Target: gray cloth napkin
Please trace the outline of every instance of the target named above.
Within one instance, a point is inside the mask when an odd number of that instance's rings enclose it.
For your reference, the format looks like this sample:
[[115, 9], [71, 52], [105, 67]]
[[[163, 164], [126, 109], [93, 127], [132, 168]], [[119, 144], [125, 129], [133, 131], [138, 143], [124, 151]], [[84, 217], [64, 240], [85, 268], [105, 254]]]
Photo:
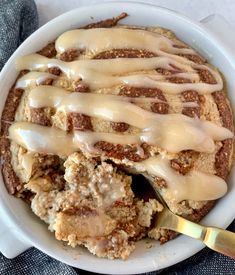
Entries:
[[[56, 260], [46, 255], [40, 251], [34, 248], [32, 248], [11, 260], [6, 258], [0, 254], [0, 274], [3, 275], [65, 275], [80, 275], [95, 274], [71, 267]], [[203, 250], [190, 258], [182, 262], [168, 268], [158, 271], [147, 273], [144, 275], [161, 275], [165, 274], [174, 275], [210, 275], [208, 274], [217, 275], [235, 275], [235, 260], [215, 252], [205, 247]], [[235, 231], [235, 220], [228, 229], [231, 231]]]
[[[38, 18], [35, 3], [31, 0], [0, 0], [0, 71], [4, 64], [15, 50], [38, 26]], [[0, 253], [0, 275], [53, 275], [66, 275], [87, 274], [91, 274], [91, 273], [71, 267], [56, 260], [48, 256], [35, 248], [32, 248], [11, 260], [6, 258]], [[235, 275], [235, 261], [206, 248], [192, 257], [176, 265], [160, 271], [148, 273], [148, 275], [161, 274], [172, 274], [170, 275], [185, 274], [195, 275], [210, 274], [216, 275], [222, 274]], [[235, 222], [233, 222], [229, 229], [235, 232]]]
[[6, 62], [11, 55], [17, 48], [31, 33], [37, 29], [38, 25], [38, 17], [36, 7], [34, 2], [30, 0], [0, 0], [0, 70]]

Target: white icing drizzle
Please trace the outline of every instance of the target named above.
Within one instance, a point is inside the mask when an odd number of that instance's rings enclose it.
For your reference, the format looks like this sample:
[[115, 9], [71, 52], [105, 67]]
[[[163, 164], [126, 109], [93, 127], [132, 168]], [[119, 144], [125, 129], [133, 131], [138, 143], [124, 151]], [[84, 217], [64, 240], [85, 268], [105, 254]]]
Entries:
[[[94, 144], [93, 140], [100, 141], [105, 141], [113, 143], [130, 144], [139, 144], [143, 142], [153, 145], [157, 145], [171, 152], [178, 152], [182, 150], [192, 149], [197, 151], [206, 152], [213, 152], [215, 148], [213, 140], [221, 140], [233, 137], [233, 134], [227, 129], [216, 125], [207, 121], [205, 122], [185, 116], [181, 114], [169, 114], [165, 115], [155, 114], [139, 107], [130, 102], [121, 100], [119, 96], [99, 94], [71, 93], [60, 88], [49, 86], [40, 86], [32, 89], [28, 96], [30, 106], [35, 108], [48, 107], [54, 107], [65, 112], [73, 112], [85, 114], [89, 116], [96, 117], [110, 121], [119, 122], [124, 122], [143, 130], [139, 135], [119, 135], [107, 133], [81, 133], [90, 148], [92, 143]], [[91, 142], [87, 137], [90, 136]]]
[[196, 54], [193, 49], [183, 48], [177, 48], [172, 45], [184, 45], [173, 41], [166, 37], [157, 33], [144, 30], [135, 29], [115, 28], [110, 29], [108, 28], [97, 28], [85, 30], [83, 29], [78, 29], [65, 32], [56, 40], [56, 49], [60, 54], [70, 49], [77, 49], [90, 51], [94, 53], [115, 49], [137, 49], [144, 50], [156, 53], [163, 52], [161, 51], [170, 52], [176, 54]]
[[[223, 82], [218, 72], [204, 65], [197, 65], [192, 62], [185, 64], [180, 63], [168, 57], [141, 58], [141, 63], [139, 58], [122, 58], [103, 60], [78, 60], [71, 62], [66, 62], [56, 59], [50, 59], [37, 54], [17, 58], [16, 67], [19, 70], [27, 69], [34, 70], [45, 70], [52, 67], [58, 67], [65, 73], [67, 77], [75, 80], [80, 79], [89, 85], [91, 89], [107, 88], [117, 85], [125, 84], [140, 87], [157, 88], [167, 93], [178, 94], [186, 90], [194, 90], [201, 94], [210, 93], [221, 90], [223, 87]], [[199, 82], [187, 83], [171, 83], [167, 81], [167, 76], [163, 76], [157, 73], [153, 74], [152, 70], [156, 68], [172, 69], [171, 64], [185, 71], [184, 76], [194, 81], [199, 78], [193, 67], [209, 70], [217, 81], [217, 84], [208, 84]], [[133, 72], [146, 71], [150, 70], [151, 74], [133, 74]]]
[[15, 86], [16, 88], [20, 88], [25, 89], [25, 88], [39, 85], [45, 81], [45, 80], [50, 79], [54, 79], [58, 78], [54, 75], [46, 72], [37, 72], [33, 71], [24, 75], [20, 78], [17, 81]]
[[144, 172], [145, 171], [152, 175], [160, 177], [167, 181], [167, 188], [162, 189], [163, 195], [169, 200], [179, 202], [186, 199], [191, 200], [201, 201], [208, 200], [214, 200], [219, 198], [223, 196], [227, 191], [227, 185], [225, 181], [221, 178], [215, 175], [210, 174], [194, 170], [183, 176], [178, 173], [170, 167], [170, 163], [168, 159], [160, 157], [151, 157], [144, 161], [137, 164], [137, 169]]
[[[100, 94], [88, 93], [90, 94], [73, 93], [58, 87], [44, 85], [44, 86], [37, 87], [31, 90], [28, 97], [30, 107], [38, 108], [47, 106], [48, 107], [56, 107], [64, 110], [68, 108], [68, 111], [75, 111], [74, 107], [70, 103], [68, 107], [63, 107], [61, 101], [65, 100], [66, 96], [70, 95], [70, 98], [74, 97], [78, 101], [85, 104], [91, 104], [88, 102], [93, 101], [93, 105], [95, 100], [102, 101], [103, 98], [107, 100], [116, 102], [117, 101], [124, 101], [132, 103], [148, 103], [152, 102], [165, 103], [167, 102], [156, 98], [150, 97], [144, 98], [146, 97], [140, 97], [136, 98], [124, 96], [105, 94]], [[195, 102], [181, 102], [179, 105], [182, 107], [198, 107], [198, 104]], [[78, 109], [81, 104], [78, 104], [77, 107]], [[72, 110], [69, 109], [72, 108]]]
[[[104, 140], [105, 138], [113, 143], [114, 139], [119, 143], [123, 144], [126, 137], [129, 143], [134, 136], [124, 137], [120, 135], [112, 134], [105, 135], [102, 133], [92, 133], [76, 131], [74, 136], [67, 134], [63, 131], [58, 129], [42, 126], [26, 122], [16, 122], [11, 125], [9, 129], [10, 138], [28, 150], [35, 152], [54, 154], [62, 156], [67, 156], [80, 149], [90, 150], [89, 145], [98, 141], [98, 139]], [[198, 200], [211, 200], [216, 199], [224, 195], [227, 190], [227, 186], [224, 180], [214, 175], [204, 173], [197, 171], [192, 171], [188, 174], [183, 176], [174, 171], [170, 166], [169, 160], [159, 157], [150, 157], [150, 158], [142, 162], [136, 164], [138, 170], [144, 172], [146, 171], [150, 174], [161, 177], [167, 181], [168, 188], [163, 191], [167, 197], [178, 202], [185, 199]], [[93, 152], [93, 154], [98, 152], [91, 151]]]
[[27, 122], [15, 122], [10, 126], [9, 131], [9, 138], [28, 150], [33, 152], [37, 152], [49, 154], [53, 154], [63, 156], [67, 156], [71, 154], [76, 151], [77, 147], [75, 145], [73, 141], [73, 136], [69, 135], [65, 132], [61, 130], [55, 128], [49, 127], [45, 127], [35, 124]]
[[16, 63], [16, 69], [20, 71], [26, 69], [36, 70], [45, 69], [58, 66], [66, 74], [71, 77], [79, 75], [79, 71], [89, 70], [88, 69], [107, 74], [123, 74], [131, 72], [147, 70], [152, 70], [156, 68], [162, 68], [171, 70], [173, 69], [172, 64], [182, 70], [189, 72], [195, 72], [195, 70], [190, 66], [191, 62], [185, 59], [185, 62], [179, 62], [171, 59], [171, 58], [163, 56], [148, 58], [141, 58], [141, 63], [139, 58], [122, 58], [106, 59], [98, 60], [92, 59], [78, 60], [70, 62], [67, 62], [57, 59], [48, 58], [38, 54], [33, 54], [29, 55], [23, 56], [17, 58]]
[[[16, 84], [16, 88], [21, 88], [23, 89], [32, 88], [39, 85], [44, 81], [48, 79], [56, 79], [57, 77], [58, 76], [49, 73], [43, 72], [32, 71], [19, 78]], [[153, 102], [166, 103], [166, 102], [155, 97], [136, 97], [136, 98], [124, 96], [118, 96], [119, 100], [124, 100], [135, 103], [148, 103]], [[174, 104], [179, 106], [183, 108], [184, 107], [198, 107], [198, 104], [195, 102], [183, 102], [177, 103], [179, 102], [173, 102]], [[173, 75], [176, 76], [183, 77], [184, 73], [181, 73]], [[192, 78], [197, 77], [197, 76], [192, 74]], [[40, 87], [38, 92], [40, 92], [41, 88]], [[47, 87], [49, 86], [44, 85]], [[64, 92], [66, 92], [65, 89]]]
[[[16, 70], [36, 70], [25, 75], [17, 81], [16, 88], [31, 89], [28, 96], [29, 105], [36, 108], [45, 107], [53, 107], [64, 112], [76, 112], [110, 121], [127, 123], [140, 129], [136, 134], [121, 134], [111, 133], [74, 131], [73, 135], [56, 128], [43, 126], [27, 122], [14, 122], [9, 129], [9, 138], [31, 152], [37, 152], [67, 156], [78, 150], [89, 152], [92, 156], [103, 153], [94, 147], [97, 142], [102, 141], [124, 145], [135, 144], [140, 155], [144, 153], [140, 145], [144, 142], [157, 146], [173, 153], [190, 149], [202, 152], [214, 152], [215, 148], [214, 140], [218, 141], [233, 137], [233, 133], [227, 129], [216, 125], [208, 121], [202, 121], [179, 114], [160, 115], [144, 110], [133, 103], [164, 102], [156, 98], [131, 98], [106, 94], [89, 93], [91, 94], [74, 93], [58, 88], [50, 86], [38, 86], [45, 80], [50, 78], [54, 79], [58, 77], [45, 72], [48, 68], [57, 67], [70, 79], [87, 84], [91, 90], [106, 88], [123, 85], [135, 87], [157, 88], [165, 93], [174, 94], [179, 94], [187, 90], [197, 91], [200, 95], [220, 91], [223, 87], [223, 81], [218, 71], [207, 65], [199, 65], [177, 54], [184, 54], [197, 55], [193, 49], [176, 47], [184, 45], [157, 33], [144, 30], [117, 28], [106, 29], [102, 28], [86, 30], [81, 29], [69, 31], [61, 35], [56, 41], [56, 48], [59, 55], [70, 49], [77, 49], [93, 56], [100, 52], [115, 49], [135, 49], [144, 50], [155, 53], [157, 57], [145, 58], [121, 58], [101, 60], [81, 59], [70, 62], [45, 57], [38, 54], [34, 54], [18, 58], [16, 62]], [[223, 179], [213, 175], [194, 170], [183, 176], [170, 167], [170, 162], [165, 158], [156, 156], [135, 164], [140, 171], [165, 179], [168, 187], [162, 190], [166, 198], [177, 202], [187, 199], [196, 200], [214, 200], [224, 195], [227, 190], [227, 186]], [[216, 84], [207, 84], [200, 81], [198, 70], [208, 70], [215, 79]], [[169, 77], [177, 77], [187, 79], [191, 83], [169, 83]], [[157, 68], [176, 71], [170, 75], [163, 75], [157, 72]], [[183, 107], [194, 107], [199, 106], [194, 102], [181, 103]], [[102, 222], [98, 217], [96, 222]]]

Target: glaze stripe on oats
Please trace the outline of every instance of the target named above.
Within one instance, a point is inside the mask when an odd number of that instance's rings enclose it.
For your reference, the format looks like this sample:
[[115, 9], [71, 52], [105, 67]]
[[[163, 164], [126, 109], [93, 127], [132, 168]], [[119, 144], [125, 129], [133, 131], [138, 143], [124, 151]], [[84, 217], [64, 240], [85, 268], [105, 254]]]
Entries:
[[[87, 84], [93, 90], [104, 88], [110, 88], [116, 85], [129, 85], [135, 87], [142, 87], [162, 89], [165, 93], [178, 94], [187, 90], [194, 90], [201, 94], [211, 93], [223, 89], [223, 82], [219, 73], [215, 70], [205, 65], [198, 65], [184, 58], [181, 58], [186, 61], [186, 65], [168, 57], [134, 58], [122, 58], [98, 60], [90, 59], [67, 62], [56, 59], [50, 59], [36, 54], [17, 58], [16, 67], [19, 70], [45, 70], [52, 67], [57, 67], [69, 78], [76, 80], [81, 79], [81, 82]], [[185, 83], [173, 83], [168, 81], [169, 77], [160, 74], [156, 71], [152, 71], [157, 68], [164, 69], [173, 69], [172, 65], [182, 71], [174, 74], [174, 77], [177, 77], [185, 79]], [[217, 83], [209, 84], [201, 82], [198, 71], [196, 70], [207, 70], [214, 78]]]

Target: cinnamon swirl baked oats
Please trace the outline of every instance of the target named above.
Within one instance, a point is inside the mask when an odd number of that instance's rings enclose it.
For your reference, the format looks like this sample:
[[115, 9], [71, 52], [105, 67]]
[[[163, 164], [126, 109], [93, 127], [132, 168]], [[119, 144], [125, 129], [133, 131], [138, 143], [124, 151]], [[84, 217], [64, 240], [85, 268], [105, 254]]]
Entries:
[[[136, 241], [147, 236], [164, 243], [177, 235], [172, 231], [154, 228], [152, 220], [163, 207], [157, 200], [148, 198], [144, 200], [135, 195], [132, 187], [134, 175], [140, 174], [156, 185], [172, 211], [189, 219], [197, 222], [211, 209], [215, 201], [226, 193], [227, 187], [225, 180], [231, 166], [233, 147], [233, 121], [231, 109], [226, 94], [225, 82], [219, 72], [194, 50], [178, 39], [171, 31], [158, 27], [149, 28], [118, 25], [118, 21], [128, 15], [124, 13], [116, 18], [103, 21], [61, 34], [58, 38], [37, 53], [17, 58], [16, 65], [19, 76], [9, 93], [1, 119], [1, 142], [2, 170], [8, 192], [28, 202], [36, 215], [48, 224], [48, 229], [55, 233], [56, 239], [68, 242], [70, 246], [82, 245], [98, 257], [119, 258], [126, 259], [134, 248]], [[141, 188], [145, 188], [144, 182], [140, 180], [136, 183]]]

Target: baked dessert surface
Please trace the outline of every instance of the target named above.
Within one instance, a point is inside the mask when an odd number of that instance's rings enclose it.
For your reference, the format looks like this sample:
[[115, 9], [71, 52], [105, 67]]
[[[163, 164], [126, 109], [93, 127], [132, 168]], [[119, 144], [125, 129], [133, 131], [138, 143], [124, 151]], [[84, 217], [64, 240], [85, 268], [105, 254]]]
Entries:
[[[232, 140], [233, 124], [232, 112], [226, 94], [224, 80], [219, 84], [221, 77], [218, 71], [206, 62], [201, 56], [175, 37], [171, 31], [160, 28], [147, 28], [117, 25], [118, 21], [127, 15], [123, 14], [118, 17], [89, 25], [81, 29], [86, 40], [86, 30], [93, 30], [92, 39], [113, 35], [112, 29], [122, 34], [125, 42], [125, 31], [130, 31], [127, 35], [146, 35], [150, 40], [155, 34], [162, 39], [161, 44], [151, 47], [151, 43], [144, 48], [122, 47], [102, 49], [102, 45], [97, 49], [87, 42], [87, 48], [71, 47], [67, 49], [65, 45], [74, 40], [74, 32], [65, 39], [63, 35], [36, 54], [19, 60], [18, 65], [20, 74], [16, 83], [9, 93], [2, 116], [1, 153], [3, 160], [2, 170], [6, 186], [10, 194], [20, 197], [30, 203], [33, 212], [49, 225], [49, 229], [55, 232], [56, 239], [66, 241], [70, 246], [82, 245], [98, 257], [119, 258], [126, 259], [134, 248], [137, 240], [147, 236], [159, 240], [163, 243], [175, 237], [177, 233], [167, 230], [156, 230], [152, 225], [157, 212], [162, 211], [162, 206], [154, 199], [143, 200], [135, 196], [132, 187], [132, 174], [141, 174], [156, 184], [172, 211], [194, 221], [198, 221], [207, 214], [214, 204], [214, 200], [223, 195], [224, 181], [231, 167], [233, 148]], [[167, 129], [174, 129], [173, 134], [182, 129], [177, 127], [183, 121], [189, 135], [193, 128], [195, 140], [182, 134], [178, 140], [165, 138], [172, 134]], [[30, 131], [34, 141], [24, 139], [20, 131]], [[108, 113], [115, 111], [122, 120], [110, 119]], [[197, 139], [204, 133], [208, 129], [204, 140], [199, 143]], [[155, 119], [162, 127], [151, 128]], [[151, 123], [141, 131], [142, 123], [147, 123], [149, 118]], [[214, 132], [210, 130], [205, 121], [211, 121]], [[203, 186], [195, 187], [195, 179], [202, 182]], [[183, 181], [188, 182], [188, 192], [185, 191]], [[177, 181], [180, 188], [171, 184], [172, 180]], [[93, 111], [106, 107], [105, 112]], [[168, 173], [171, 177], [164, 176], [164, 168]], [[33, 64], [41, 64], [41, 67], [34, 68]], [[212, 191], [205, 195], [207, 188]], [[113, 36], [114, 44], [119, 45]], [[141, 123], [141, 117], [147, 118]], [[127, 38], [128, 45], [133, 45]], [[168, 51], [174, 49], [174, 54]], [[196, 131], [200, 125], [200, 132]]]

